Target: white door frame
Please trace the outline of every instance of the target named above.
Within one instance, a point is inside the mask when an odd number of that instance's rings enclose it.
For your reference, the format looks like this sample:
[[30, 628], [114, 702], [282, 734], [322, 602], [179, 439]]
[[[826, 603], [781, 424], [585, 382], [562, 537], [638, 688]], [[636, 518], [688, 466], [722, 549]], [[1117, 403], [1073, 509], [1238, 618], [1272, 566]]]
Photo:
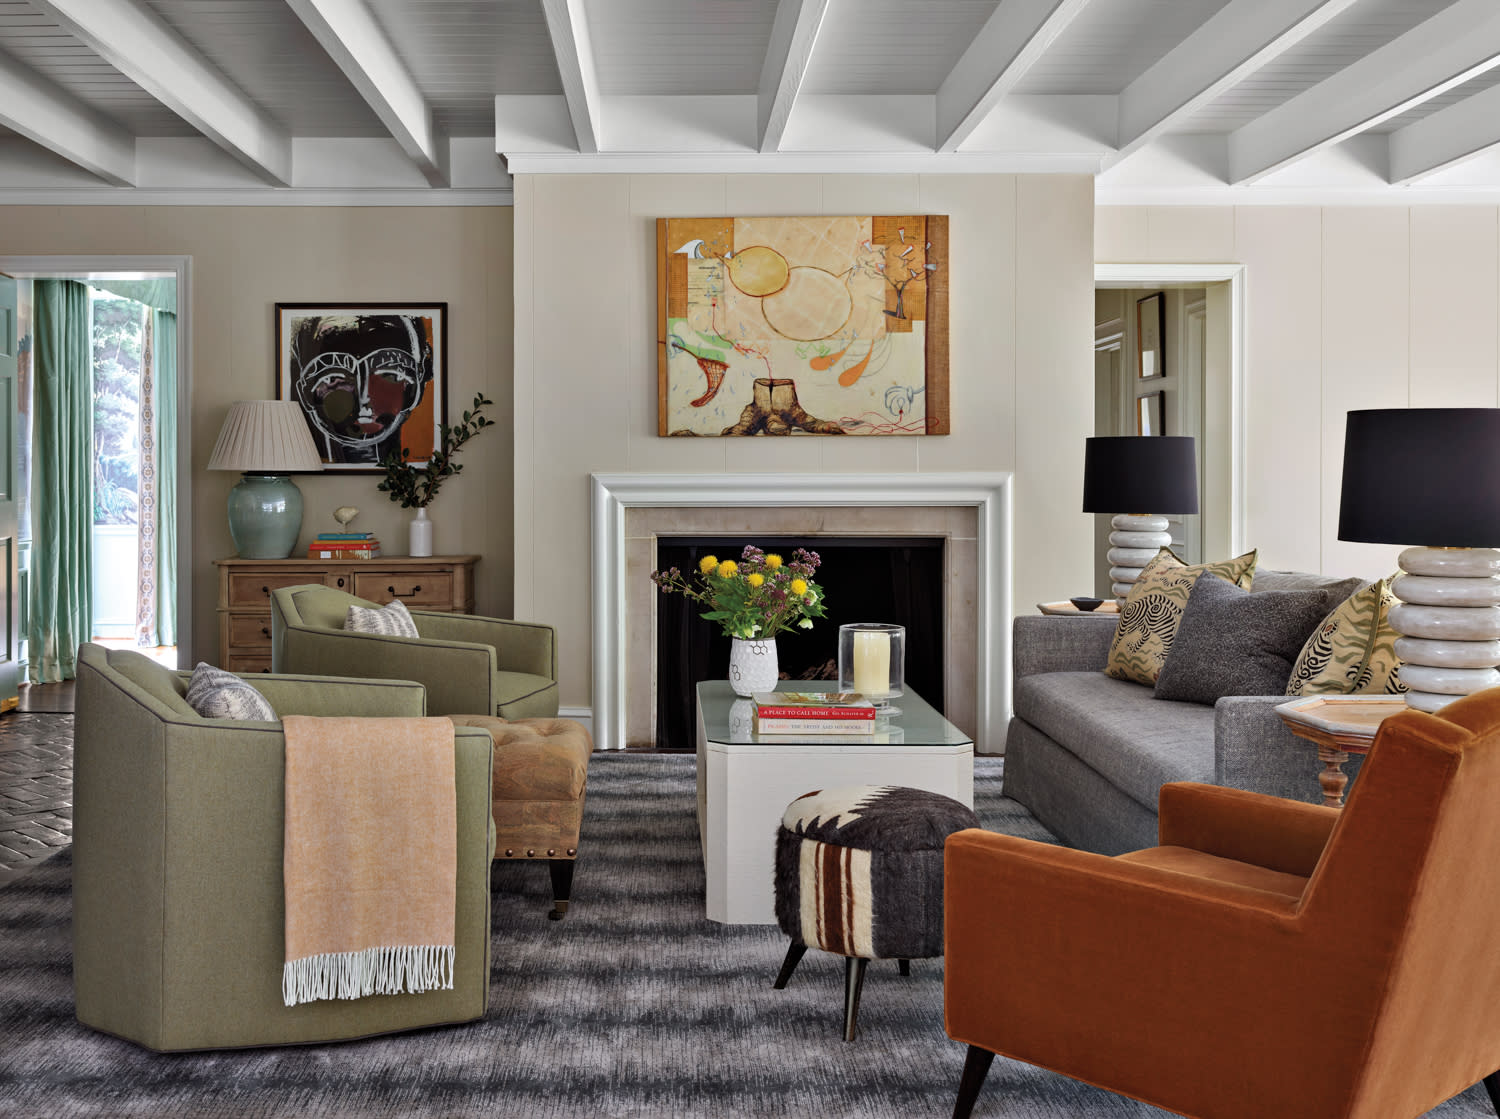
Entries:
[[1227, 465], [1230, 482], [1229, 535], [1230, 555], [1237, 555], [1245, 550], [1245, 488], [1246, 418], [1245, 409], [1246, 333], [1246, 265], [1234, 263], [1095, 263], [1095, 285], [1099, 288], [1147, 288], [1165, 285], [1194, 285], [1212, 283], [1228, 283], [1230, 308], [1229, 433], [1229, 447], [1205, 446], [1205, 456], [1212, 456], [1221, 469]]
[[28, 278], [55, 278], [86, 279], [90, 276], [134, 272], [172, 273], [177, 283], [177, 390], [178, 412], [177, 467], [177, 590], [176, 594], [178, 666], [191, 666], [195, 661], [192, 643], [193, 538], [191, 533], [192, 515], [191, 389], [192, 383], [191, 311], [191, 257], [179, 255], [123, 255], [89, 254], [65, 255], [0, 256], [0, 271]]

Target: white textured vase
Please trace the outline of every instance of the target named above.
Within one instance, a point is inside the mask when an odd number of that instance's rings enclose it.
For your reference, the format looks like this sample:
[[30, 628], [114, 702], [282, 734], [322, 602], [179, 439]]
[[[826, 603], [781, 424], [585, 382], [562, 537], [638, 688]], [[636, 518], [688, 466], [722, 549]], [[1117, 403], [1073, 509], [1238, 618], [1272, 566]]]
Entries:
[[408, 555], [416, 557], [424, 557], [433, 555], [433, 523], [428, 517], [426, 507], [420, 507], [409, 526], [409, 544]]
[[731, 648], [729, 670], [729, 680], [732, 688], [738, 695], [749, 696], [756, 692], [773, 691], [778, 679], [778, 663], [775, 639], [745, 639], [733, 638]]

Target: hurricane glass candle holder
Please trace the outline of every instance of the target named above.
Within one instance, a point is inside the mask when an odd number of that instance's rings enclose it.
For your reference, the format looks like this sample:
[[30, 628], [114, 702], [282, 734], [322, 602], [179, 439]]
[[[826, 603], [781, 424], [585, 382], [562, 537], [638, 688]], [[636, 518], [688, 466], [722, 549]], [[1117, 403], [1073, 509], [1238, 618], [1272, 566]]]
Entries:
[[875, 703], [879, 719], [900, 713], [900, 708], [889, 702], [904, 692], [905, 627], [900, 625], [880, 623], [855, 623], [840, 625], [838, 659], [840, 691], [858, 692]]

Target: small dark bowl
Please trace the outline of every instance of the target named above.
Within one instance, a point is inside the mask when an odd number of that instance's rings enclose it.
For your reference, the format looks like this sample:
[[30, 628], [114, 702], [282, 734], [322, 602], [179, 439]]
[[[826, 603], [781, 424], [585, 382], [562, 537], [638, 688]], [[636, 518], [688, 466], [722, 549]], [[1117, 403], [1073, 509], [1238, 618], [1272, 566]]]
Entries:
[[1093, 611], [1102, 604], [1103, 600], [1099, 598], [1087, 597], [1073, 597], [1069, 600], [1079, 611]]

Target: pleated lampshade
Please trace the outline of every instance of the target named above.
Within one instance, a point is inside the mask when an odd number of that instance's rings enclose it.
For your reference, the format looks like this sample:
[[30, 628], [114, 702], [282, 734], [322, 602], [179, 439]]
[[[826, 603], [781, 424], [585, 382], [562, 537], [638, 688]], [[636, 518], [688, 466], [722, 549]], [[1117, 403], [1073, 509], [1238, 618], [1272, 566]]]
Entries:
[[261, 473], [316, 472], [322, 470], [323, 464], [299, 404], [293, 401], [255, 400], [233, 403], [225, 420], [209, 462], [208, 469]]

